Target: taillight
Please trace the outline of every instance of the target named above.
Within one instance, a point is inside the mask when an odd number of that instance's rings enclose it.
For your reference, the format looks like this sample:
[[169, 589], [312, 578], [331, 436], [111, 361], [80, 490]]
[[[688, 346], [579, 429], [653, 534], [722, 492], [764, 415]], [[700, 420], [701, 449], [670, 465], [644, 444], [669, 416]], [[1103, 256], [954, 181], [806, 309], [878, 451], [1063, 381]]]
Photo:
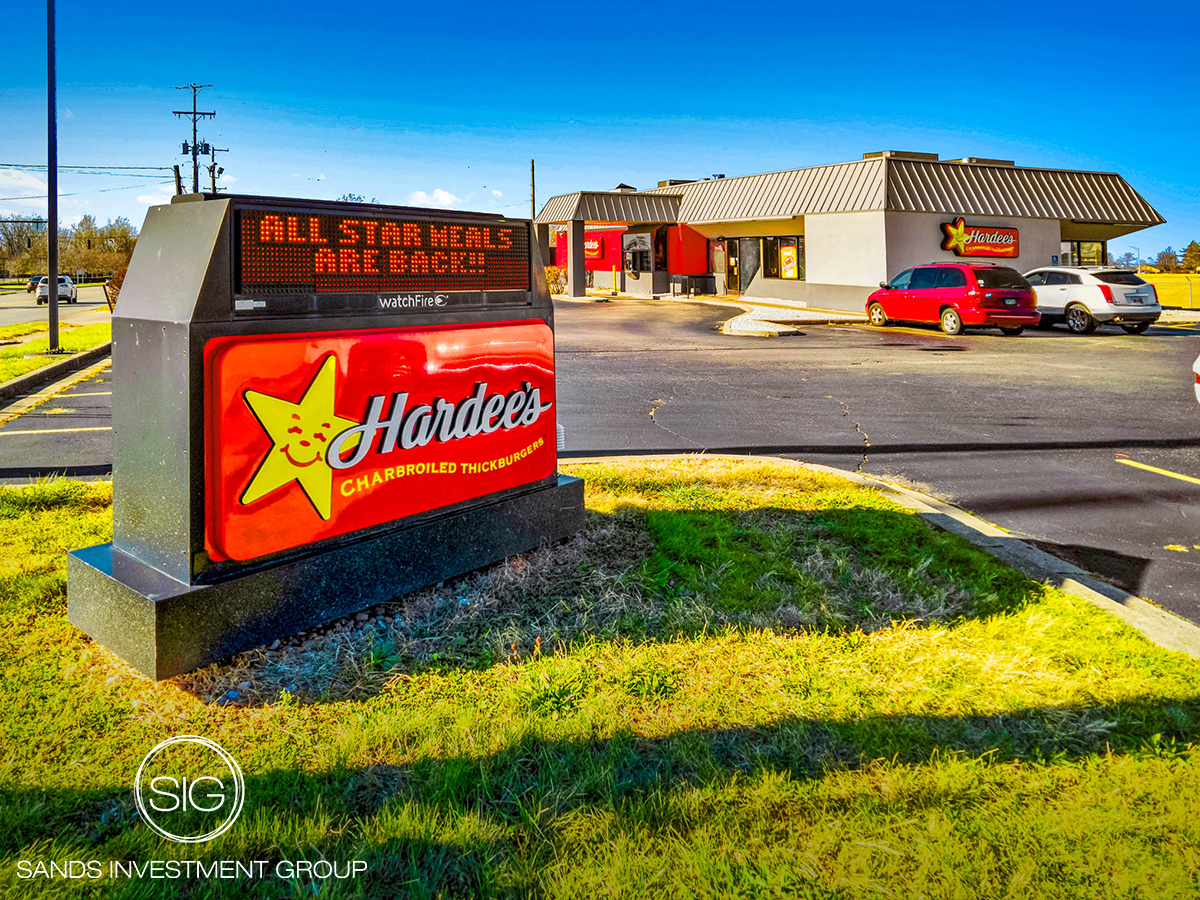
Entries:
[[1035, 306], [1037, 303], [1037, 296], [1035, 288], [1030, 288], [1030, 296], [1033, 303]]
[[1156, 290], [1153, 285], [1148, 283], [1147, 286], [1151, 293], [1154, 303], [1159, 303], [1157, 296]]
[[1114, 303], [1113, 293], [1110, 286], [1102, 283], [1098, 286], [1107, 303], [1111, 304]]

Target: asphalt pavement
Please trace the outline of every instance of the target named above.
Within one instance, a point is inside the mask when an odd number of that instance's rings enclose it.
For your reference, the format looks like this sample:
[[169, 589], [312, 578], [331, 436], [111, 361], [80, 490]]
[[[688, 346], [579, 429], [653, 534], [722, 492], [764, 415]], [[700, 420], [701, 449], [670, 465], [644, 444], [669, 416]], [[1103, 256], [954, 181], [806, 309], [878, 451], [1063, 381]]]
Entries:
[[891, 478], [927, 490], [1104, 577], [1113, 583], [1200, 623], [1200, 407], [1193, 396], [1191, 372], [1200, 330], [1193, 326], [1157, 326], [1137, 337], [1106, 326], [1083, 338], [1059, 328], [1007, 338], [994, 331], [947, 337], [932, 327], [813, 326], [794, 336], [769, 339], [720, 335], [716, 331], [728, 311], [687, 303], [558, 304], [557, 309], [559, 420], [567, 431], [568, 454], [703, 451], [784, 455]]
[[[74, 304], [59, 303], [59, 321], [82, 325], [106, 321], [109, 311], [102, 285], [90, 285], [79, 288], [78, 302]], [[0, 293], [0, 326], [48, 320], [49, 308], [45, 305], [37, 305], [34, 293], [27, 293], [22, 289], [11, 293]]]
[[[719, 334], [729, 309], [681, 302], [556, 303], [559, 422], [566, 428], [567, 456], [702, 451], [782, 455], [893, 479], [947, 500], [1138, 595], [1200, 623], [1200, 407], [1193, 396], [1191, 367], [1200, 337], [1196, 325], [1155, 326], [1139, 337], [1105, 326], [1089, 337], [1033, 329], [1016, 338], [982, 331], [949, 338], [932, 327], [804, 326], [797, 335], [768, 339]], [[0, 427], [0, 480], [15, 482], [60, 470], [79, 478], [105, 475], [111, 460], [108, 378], [105, 372]]]

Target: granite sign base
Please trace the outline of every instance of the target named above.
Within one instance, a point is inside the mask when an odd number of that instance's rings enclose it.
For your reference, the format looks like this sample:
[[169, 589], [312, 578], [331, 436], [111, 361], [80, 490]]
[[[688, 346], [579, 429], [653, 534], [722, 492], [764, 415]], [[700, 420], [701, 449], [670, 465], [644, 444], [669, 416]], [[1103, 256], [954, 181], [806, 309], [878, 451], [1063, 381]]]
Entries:
[[186, 585], [105, 544], [71, 552], [68, 556], [68, 621], [154, 680], [172, 677], [378, 604], [417, 589], [573, 535], [583, 528], [584, 493], [581, 479], [559, 475], [556, 484], [310, 556], [204, 585]]

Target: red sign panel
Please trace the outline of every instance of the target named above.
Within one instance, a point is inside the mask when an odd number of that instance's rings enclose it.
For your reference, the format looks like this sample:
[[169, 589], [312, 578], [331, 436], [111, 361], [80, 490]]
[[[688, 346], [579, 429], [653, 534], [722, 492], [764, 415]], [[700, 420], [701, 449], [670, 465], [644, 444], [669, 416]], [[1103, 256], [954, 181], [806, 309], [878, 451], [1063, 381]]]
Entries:
[[213, 560], [249, 560], [544, 479], [554, 474], [556, 463], [553, 334], [543, 322], [217, 338], [205, 347], [206, 549]]
[[940, 224], [943, 234], [942, 249], [952, 251], [959, 257], [985, 257], [1016, 258], [1019, 254], [1019, 229], [985, 226], [974, 226], [965, 224], [964, 218], [960, 217], [954, 222]]
[[529, 228], [526, 223], [476, 220], [454, 221], [365, 214], [296, 214], [257, 209], [236, 209], [239, 257], [235, 276], [236, 292], [245, 295], [336, 293], [436, 290], [440, 292], [530, 290]]

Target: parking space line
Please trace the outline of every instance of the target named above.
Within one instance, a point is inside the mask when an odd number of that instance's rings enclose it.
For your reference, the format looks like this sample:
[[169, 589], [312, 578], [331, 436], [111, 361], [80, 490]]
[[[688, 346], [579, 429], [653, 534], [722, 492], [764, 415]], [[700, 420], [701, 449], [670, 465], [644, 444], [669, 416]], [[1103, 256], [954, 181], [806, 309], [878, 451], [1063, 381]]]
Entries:
[[1119, 463], [1190, 483], [1200, 485], [1200, 479], [1152, 466], [1129, 459], [1116, 459], [1115, 461]]
[[63, 396], [68, 397], [100, 396], [108, 396], [113, 393], [110, 391], [100, 391], [98, 392], [81, 392], [66, 394]]
[[14, 430], [6, 430], [0, 429], [0, 437], [20, 435], [41, 435], [45, 434], [86, 432], [97, 431], [111, 431], [113, 426], [91, 426], [89, 427], [81, 427], [61, 429], [36, 429]]
[[98, 375], [111, 365], [111, 356], [90, 367], [73, 373], [33, 394], [17, 400], [0, 410], [0, 426], [15, 419], [72, 387]]

